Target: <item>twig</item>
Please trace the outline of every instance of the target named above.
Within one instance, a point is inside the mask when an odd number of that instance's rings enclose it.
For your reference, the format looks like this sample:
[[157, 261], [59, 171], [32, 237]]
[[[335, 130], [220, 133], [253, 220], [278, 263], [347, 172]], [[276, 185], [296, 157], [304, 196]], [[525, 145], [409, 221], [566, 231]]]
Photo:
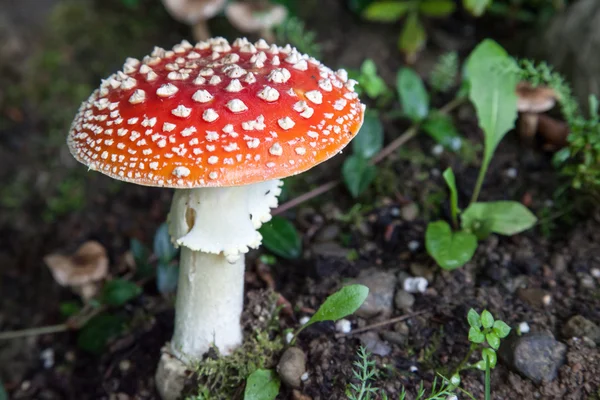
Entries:
[[[272, 211], [272, 215], [277, 215], [282, 213], [331, 190], [342, 182], [337, 179], [327, 182], [310, 191], [303, 194], [283, 204]], [[399, 148], [418, 134], [420, 126], [418, 122], [412, 125], [397, 138], [392, 141], [370, 160], [371, 165], [377, 164], [395, 152]], [[447, 114], [465, 102], [466, 98], [456, 97], [437, 111], [442, 114]]]
[[0, 333], [0, 340], [7, 340], [20, 338], [24, 337], [37, 336], [47, 334], [58, 333], [67, 331], [72, 328], [66, 323], [63, 324], [34, 328], [27, 329]]
[[426, 311], [421, 311], [403, 315], [398, 317], [393, 318], [357, 329], [354, 330], [348, 333], [339, 333], [335, 335], [335, 338], [345, 337], [360, 333], [367, 331], [398, 322], [399, 322], [421, 315], [426, 314], [430, 312], [429, 310], [424, 310]]

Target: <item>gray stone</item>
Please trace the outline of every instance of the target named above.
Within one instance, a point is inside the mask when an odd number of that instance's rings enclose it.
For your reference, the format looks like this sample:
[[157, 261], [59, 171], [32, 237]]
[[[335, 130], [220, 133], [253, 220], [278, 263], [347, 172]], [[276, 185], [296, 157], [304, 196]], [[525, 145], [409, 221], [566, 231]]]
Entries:
[[569, 319], [569, 320], [562, 329], [562, 333], [565, 338], [569, 339], [575, 337], [581, 338], [586, 337], [593, 341], [598, 345], [600, 345], [600, 327], [593, 322], [580, 315], [576, 315]]
[[407, 336], [401, 333], [393, 331], [382, 331], [381, 335], [383, 339], [389, 342], [400, 346], [404, 346], [407, 342]]
[[378, 333], [373, 331], [369, 331], [360, 335], [359, 339], [361, 343], [370, 353], [381, 356], [386, 356], [390, 354], [392, 349], [390, 345], [382, 340], [380, 338]]
[[318, 232], [315, 238], [316, 242], [328, 242], [336, 240], [340, 234], [341, 230], [340, 230], [339, 226], [335, 225], [336, 224], [332, 224], [324, 227]]
[[397, 279], [393, 273], [375, 269], [368, 269], [362, 271], [353, 283], [365, 285], [369, 288], [369, 293], [365, 301], [355, 314], [362, 318], [371, 318], [376, 316], [389, 317], [392, 313], [395, 288]]
[[282, 381], [287, 385], [293, 388], [299, 388], [301, 384], [301, 377], [306, 371], [306, 356], [302, 350], [296, 347], [289, 347], [283, 354], [277, 366], [277, 371]]
[[346, 259], [349, 253], [350, 253], [350, 249], [342, 247], [342, 246], [335, 242], [325, 242], [323, 243], [316, 243], [311, 246], [311, 250], [315, 256], [318, 256], [327, 258], [331, 258]]
[[415, 302], [415, 298], [412, 294], [407, 292], [403, 290], [398, 290], [394, 298], [394, 301], [396, 308], [405, 311], [410, 311]]
[[405, 221], [411, 222], [415, 220], [418, 216], [419, 214], [419, 209], [416, 203], [411, 203], [404, 206], [400, 209], [400, 213], [402, 217]]
[[537, 384], [544, 382], [550, 382], [556, 378], [558, 370], [564, 363], [566, 359], [567, 346], [554, 338], [551, 334], [542, 332], [529, 334], [519, 337], [515, 336], [511, 336], [503, 342], [498, 353], [500, 358], [513, 369]]

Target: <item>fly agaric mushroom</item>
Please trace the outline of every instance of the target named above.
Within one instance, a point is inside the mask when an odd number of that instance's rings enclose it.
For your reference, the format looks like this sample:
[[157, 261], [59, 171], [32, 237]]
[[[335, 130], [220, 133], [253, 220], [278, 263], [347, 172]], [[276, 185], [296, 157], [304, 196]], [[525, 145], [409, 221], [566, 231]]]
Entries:
[[[353, 89], [355, 81], [348, 79], [345, 70], [334, 72], [315, 59], [299, 53], [290, 46], [279, 47], [260, 40], [254, 44], [240, 38], [230, 45], [226, 39], [215, 38], [194, 45], [184, 41], [170, 50], [158, 48], [142, 60], [128, 59], [122, 70], [104, 80], [102, 84], [80, 108], [68, 137], [68, 145], [73, 156], [89, 168], [117, 179], [142, 185], [175, 188], [175, 192], [168, 219], [169, 231], [176, 245], [181, 246], [180, 273], [176, 305], [175, 331], [170, 346], [170, 353], [187, 364], [200, 360], [213, 343], [223, 355], [231, 353], [242, 341], [240, 318], [243, 304], [244, 270], [244, 254], [262, 243], [257, 229], [271, 218], [270, 209], [276, 206], [282, 178], [303, 172], [339, 153], [357, 133], [362, 123], [365, 109]], [[157, 382], [160, 392], [166, 397], [172, 382]], [[161, 365], [168, 362], [167, 355], [162, 355]]]
[[553, 89], [541, 86], [535, 87], [526, 82], [522, 82], [517, 85], [516, 91], [517, 97], [517, 109], [521, 113], [519, 123], [519, 132], [525, 141], [531, 141], [535, 135], [538, 127], [538, 115], [551, 109], [556, 105], [556, 95]]
[[284, 6], [276, 4], [271, 4], [269, 1], [261, 0], [251, 2], [233, 2], [228, 4], [225, 10], [225, 14], [230, 23], [237, 29], [244, 33], [258, 33], [263, 38], [268, 41], [274, 41], [272, 29], [284, 22], [287, 16], [287, 10]]
[[223, 8], [227, 0], [162, 0], [164, 6], [174, 19], [186, 24], [192, 26], [193, 34], [194, 39], [198, 41], [207, 40], [211, 36], [207, 24], [207, 20], [217, 15]]

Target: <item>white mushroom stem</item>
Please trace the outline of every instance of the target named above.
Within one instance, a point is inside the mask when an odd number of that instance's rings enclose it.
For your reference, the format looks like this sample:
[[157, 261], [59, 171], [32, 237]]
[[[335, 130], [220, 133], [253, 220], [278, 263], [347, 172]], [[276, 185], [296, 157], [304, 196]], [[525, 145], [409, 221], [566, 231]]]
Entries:
[[169, 217], [169, 229], [175, 243], [181, 247], [179, 284], [176, 303], [175, 330], [171, 345], [173, 354], [188, 365], [202, 358], [212, 345], [216, 346], [223, 355], [229, 354], [243, 341], [240, 321], [243, 305], [244, 281], [244, 253], [259, 246], [262, 238], [257, 229], [271, 218], [270, 209], [277, 206], [277, 197], [280, 192], [281, 181], [275, 180], [255, 184], [235, 187], [184, 189], [176, 190]]

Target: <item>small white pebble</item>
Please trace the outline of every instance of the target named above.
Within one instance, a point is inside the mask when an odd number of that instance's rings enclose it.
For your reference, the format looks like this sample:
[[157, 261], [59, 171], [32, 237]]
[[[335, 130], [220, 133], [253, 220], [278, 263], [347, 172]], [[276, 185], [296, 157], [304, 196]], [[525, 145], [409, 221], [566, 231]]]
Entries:
[[590, 271], [591, 274], [594, 278], [599, 279], [600, 279], [600, 268], [592, 268]]
[[409, 277], [404, 280], [403, 284], [403, 288], [406, 292], [413, 293], [424, 293], [428, 286], [428, 282], [425, 278], [421, 277]]
[[435, 156], [438, 156], [442, 154], [444, 150], [444, 148], [441, 144], [437, 144], [431, 149], [431, 153]]
[[54, 350], [51, 348], [50, 348], [43, 350], [40, 354], [40, 358], [43, 362], [43, 366], [45, 369], [49, 369], [53, 367], [55, 362], [54, 354]]
[[288, 344], [291, 343], [291, 342], [294, 337], [294, 336], [293, 332], [288, 332], [285, 337], [285, 339]]
[[413, 240], [409, 242], [408, 245], [409, 250], [412, 252], [416, 251], [420, 246], [420, 244], [418, 241], [414, 240]]
[[338, 332], [347, 334], [347, 333], [351, 332], [352, 328], [351, 323], [349, 320], [345, 319], [341, 319], [337, 321], [335, 325], [336, 329]]
[[305, 325], [310, 319], [311, 318], [307, 316], [303, 316], [305, 317], [300, 318], [299, 322], [301, 326], [302, 325]]
[[302, 374], [301, 377], [301, 381], [303, 381], [303, 382], [308, 380], [309, 376], [308, 372], [306, 372]]
[[452, 394], [453, 395], [449, 395], [446, 399], [447, 400], [458, 400], [458, 397], [456, 395]]
[[518, 173], [517, 169], [515, 168], [510, 168], [506, 170], [506, 176], [509, 178], [514, 179], [517, 177]]
[[528, 323], [526, 322], [520, 322], [518, 326], [518, 331], [522, 334], [528, 333], [530, 331], [530, 327]]
[[412, 365], [409, 367], [409, 371], [413, 373], [419, 372], [418, 371], [418, 367], [417, 367], [413, 365]]

